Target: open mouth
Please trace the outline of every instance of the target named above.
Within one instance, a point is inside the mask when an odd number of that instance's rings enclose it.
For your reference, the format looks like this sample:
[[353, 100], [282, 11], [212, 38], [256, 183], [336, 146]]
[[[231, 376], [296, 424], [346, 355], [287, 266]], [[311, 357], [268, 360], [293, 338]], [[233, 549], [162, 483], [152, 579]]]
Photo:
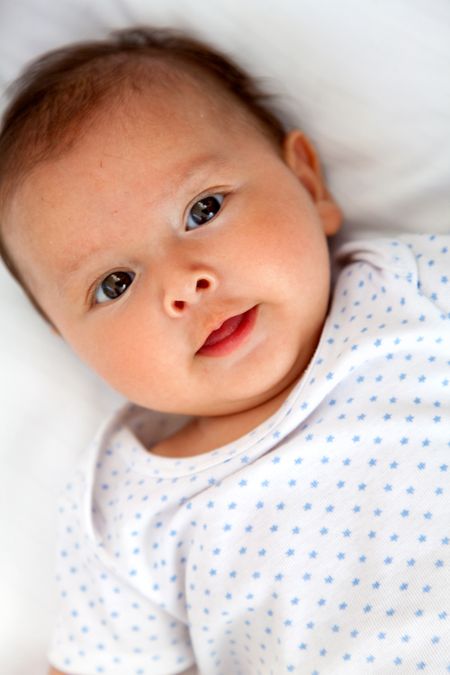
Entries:
[[246, 312], [229, 318], [216, 330], [211, 333], [197, 353], [206, 356], [220, 356], [228, 354], [236, 349], [241, 345], [252, 330], [256, 319], [257, 309], [257, 305]]

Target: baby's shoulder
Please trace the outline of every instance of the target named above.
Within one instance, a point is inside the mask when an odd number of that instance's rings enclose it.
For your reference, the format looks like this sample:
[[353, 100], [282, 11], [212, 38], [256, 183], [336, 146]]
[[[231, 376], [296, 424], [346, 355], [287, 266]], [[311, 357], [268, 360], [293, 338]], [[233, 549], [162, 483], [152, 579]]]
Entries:
[[393, 238], [383, 237], [358, 239], [347, 242], [336, 249], [334, 257], [334, 262], [340, 270], [351, 264], [364, 263], [379, 269], [385, 269], [400, 272], [413, 271], [419, 268], [422, 272], [434, 267], [444, 266], [448, 268], [450, 259], [450, 235], [416, 234], [402, 234]]
[[336, 252], [335, 259], [337, 273], [336, 280], [347, 288], [357, 287], [361, 288], [365, 285], [373, 287], [379, 286], [384, 294], [406, 294], [410, 296], [427, 296], [433, 302], [437, 302], [446, 312], [450, 311], [450, 295], [449, 291], [450, 277], [450, 235], [414, 234], [404, 234], [394, 238], [378, 238], [349, 242], [340, 247]]

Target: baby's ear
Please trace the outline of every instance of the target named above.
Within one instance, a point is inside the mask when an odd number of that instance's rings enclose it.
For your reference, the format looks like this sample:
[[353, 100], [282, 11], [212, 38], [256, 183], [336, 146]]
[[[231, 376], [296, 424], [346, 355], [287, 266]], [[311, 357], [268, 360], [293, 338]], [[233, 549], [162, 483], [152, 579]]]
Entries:
[[340, 209], [327, 189], [324, 181], [319, 159], [314, 147], [306, 136], [299, 130], [293, 130], [286, 135], [283, 145], [283, 156], [286, 163], [291, 169], [308, 192], [313, 200], [324, 227], [324, 232], [329, 236], [335, 234], [341, 226], [342, 216]]

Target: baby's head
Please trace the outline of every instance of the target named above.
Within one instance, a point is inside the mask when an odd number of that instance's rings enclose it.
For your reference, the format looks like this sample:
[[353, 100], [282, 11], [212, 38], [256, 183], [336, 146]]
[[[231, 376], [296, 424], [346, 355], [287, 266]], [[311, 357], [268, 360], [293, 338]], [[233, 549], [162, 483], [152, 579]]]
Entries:
[[[5, 262], [37, 308], [86, 363], [130, 400], [148, 408], [197, 416], [227, 415], [256, 407], [293, 385], [306, 367], [316, 347], [328, 308], [330, 279], [327, 239], [340, 227], [340, 212], [324, 185], [316, 155], [304, 135], [296, 130], [286, 133], [253, 82], [235, 65], [197, 42], [170, 32], [141, 29], [118, 32], [106, 41], [76, 45], [43, 57], [27, 70], [6, 113], [0, 139], [0, 215], [2, 252]], [[218, 333], [206, 338], [231, 317]]]

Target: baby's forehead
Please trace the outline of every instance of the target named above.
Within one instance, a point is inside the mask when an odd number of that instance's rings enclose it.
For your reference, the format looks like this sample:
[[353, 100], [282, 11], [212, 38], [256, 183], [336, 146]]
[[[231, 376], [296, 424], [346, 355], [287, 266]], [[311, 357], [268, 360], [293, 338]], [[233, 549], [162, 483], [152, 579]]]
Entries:
[[154, 129], [157, 134], [159, 128], [164, 128], [175, 115], [179, 121], [185, 119], [188, 126], [194, 119], [204, 126], [220, 130], [223, 142], [234, 133], [254, 133], [263, 138], [279, 151], [284, 137], [284, 131], [281, 127], [276, 131], [264, 122], [263, 117], [239, 96], [231, 90], [228, 83], [218, 75], [213, 77], [207, 70], [192, 65], [175, 62], [171, 63], [162, 61], [158, 66], [159, 70], [157, 77], [153, 71], [153, 75], [136, 86], [131, 80], [120, 95], [109, 97], [97, 107], [92, 116], [86, 120], [86, 128], [99, 122], [98, 128], [101, 132], [104, 124], [111, 124], [111, 111], [122, 116], [123, 125], [133, 124], [136, 117], [146, 116], [155, 123]]
[[[148, 86], [135, 91], [131, 87], [125, 96], [112, 101], [113, 106], [118, 112], [122, 112], [125, 120], [134, 112], [147, 114], [158, 120], [158, 124], [165, 125], [175, 114], [179, 120], [184, 116], [186, 120], [192, 120], [193, 114], [205, 125], [227, 129], [230, 134], [235, 129], [255, 129], [263, 131], [261, 120], [235, 95], [227, 89], [225, 83], [199, 70], [182, 68], [171, 65], [164, 71], [168, 76], [149, 82]], [[112, 102], [108, 102], [98, 109], [98, 115], [108, 122]]]
[[[234, 127], [257, 130], [279, 148], [284, 135], [283, 125], [266, 107], [266, 96], [260, 93], [251, 78], [225, 61], [205, 58], [195, 59], [167, 54], [154, 56], [120, 53], [86, 62], [68, 71], [57, 73], [57, 86], [52, 86], [53, 78], [45, 80], [45, 73], [37, 83], [39, 97], [30, 99], [35, 83], [30, 81], [31, 91], [25, 85], [16, 102], [17, 110], [13, 105], [8, 113], [10, 119], [12, 144], [0, 160], [1, 167], [0, 202], [4, 204], [20, 179], [31, 171], [36, 164], [59, 157], [78, 144], [80, 137], [100, 120], [102, 124], [110, 124], [111, 111], [121, 109], [125, 112], [123, 119], [125, 124], [133, 110], [144, 109], [149, 112], [162, 110], [168, 119], [176, 112], [193, 109], [205, 125], [220, 126], [228, 135]], [[159, 117], [158, 124], [163, 127], [163, 117]], [[16, 116], [21, 109], [27, 114]]]
[[23, 231], [36, 228], [42, 231], [50, 226], [48, 218], [43, 223], [42, 212], [46, 209], [48, 217], [57, 212], [59, 221], [71, 225], [83, 211], [86, 216], [93, 206], [106, 205], [114, 218], [116, 208], [123, 212], [131, 212], [139, 199], [145, 199], [148, 209], [176, 195], [181, 184], [195, 189], [202, 187], [224, 168], [230, 173], [237, 163], [242, 166], [255, 144], [260, 151], [262, 135], [245, 128], [244, 133], [238, 107], [236, 114], [218, 115], [218, 100], [203, 88], [185, 80], [178, 88], [160, 92], [155, 96], [155, 91], [135, 92], [125, 101], [119, 101], [116, 106], [100, 109], [65, 147], [43, 162], [37, 163], [16, 190], [12, 202], [15, 206], [15, 223], [21, 223]]
[[[255, 139], [259, 149], [261, 141], [273, 148], [274, 144], [263, 131], [254, 116], [228, 94], [219, 95], [215, 86], [189, 78], [182, 78], [176, 88], [160, 87], [157, 83], [153, 88], [140, 92], [131, 92], [127, 100], [118, 100], [113, 106], [106, 104], [86, 124], [62, 153], [53, 159], [69, 160], [71, 156], [78, 158], [78, 166], [83, 167], [83, 156], [89, 155], [92, 161], [104, 154], [103, 162], [113, 160], [120, 162], [123, 158], [123, 137], [128, 138], [130, 153], [138, 161], [145, 160], [157, 167], [159, 163], [166, 168], [170, 158], [174, 167], [172, 175], [175, 183], [178, 175], [186, 173], [198, 163], [214, 168], [209, 159], [214, 157], [216, 166], [220, 165], [220, 158], [230, 154], [230, 149], [234, 147], [232, 155], [236, 159], [238, 151], [244, 151], [251, 139]], [[65, 160], [63, 171], [68, 168]]]

